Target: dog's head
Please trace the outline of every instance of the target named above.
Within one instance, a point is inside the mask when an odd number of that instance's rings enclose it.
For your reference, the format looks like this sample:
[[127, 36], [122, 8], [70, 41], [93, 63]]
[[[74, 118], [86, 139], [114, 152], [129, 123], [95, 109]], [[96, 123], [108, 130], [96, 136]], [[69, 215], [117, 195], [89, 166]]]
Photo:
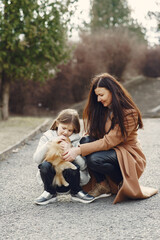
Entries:
[[[45, 157], [45, 160], [50, 161], [54, 162], [53, 161], [53, 160], [58, 158], [62, 158], [62, 155], [63, 151], [60, 145], [60, 142], [62, 141], [60, 141], [56, 140], [58, 141], [53, 141], [49, 143], [49, 147]], [[71, 145], [70, 139], [68, 138], [65, 140], [63, 141], [65, 141]]]
[[49, 143], [49, 147], [47, 152], [46, 155], [45, 160], [49, 160], [47, 161], [52, 160], [52, 162], [54, 158], [61, 157], [62, 155], [62, 150], [59, 144], [61, 142], [56, 141], [58, 142], [55, 142], [53, 141]]

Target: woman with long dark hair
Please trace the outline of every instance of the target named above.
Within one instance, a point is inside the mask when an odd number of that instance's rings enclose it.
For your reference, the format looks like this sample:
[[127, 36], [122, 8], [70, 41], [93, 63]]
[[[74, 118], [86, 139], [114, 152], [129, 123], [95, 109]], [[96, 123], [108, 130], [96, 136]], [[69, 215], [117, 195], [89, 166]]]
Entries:
[[114, 203], [122, 201], [128, 198], [136, 199], [139, 198], [147, 198], [158, 192], [157, 189], [142, 187], [139, 184], [138, 180], [143, 172], [146, 165], [146, 159], [142, 151], [139, 143], [137, 139], [137, 131], [139, 128], [143, 128], [143, 124], [141, 114], [138, 108], [125, 88], [112, 76], [106, 73], [94, 77], [92, 81], [87, 103], [83, 113], [84, 127], [87, 135], [81, 139], [81, 143], [79, 147], [70, 149], [65, 153], [64, 158], [66, 161], [70, 161], [80, 154], [87, 157], [86, 158], [87, 165], [96, 181], [89, 193], [91, 195], [97, 198], [104, 196], [102, 194], [117, 193]]

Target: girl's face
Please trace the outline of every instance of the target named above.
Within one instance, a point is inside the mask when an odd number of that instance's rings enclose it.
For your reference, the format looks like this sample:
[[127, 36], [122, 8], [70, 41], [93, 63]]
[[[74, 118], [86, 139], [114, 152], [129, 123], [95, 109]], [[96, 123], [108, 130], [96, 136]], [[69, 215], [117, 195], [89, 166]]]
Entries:
[[108, 107], [112, 102], [112, 93], [107, 89], [103, 87], [98, 87], [95, 89], [95, 93], [97, 96], [97, 101], [102, 103], [104, 107]]
[[62, 135], [66, 137], [68, 137], [72, 135], [74, 130], [73, 124], [67, 124], [61, 123], [57, 123], [57, 129], [58, 127], [57, 131], [57, 135], [59, 136]]

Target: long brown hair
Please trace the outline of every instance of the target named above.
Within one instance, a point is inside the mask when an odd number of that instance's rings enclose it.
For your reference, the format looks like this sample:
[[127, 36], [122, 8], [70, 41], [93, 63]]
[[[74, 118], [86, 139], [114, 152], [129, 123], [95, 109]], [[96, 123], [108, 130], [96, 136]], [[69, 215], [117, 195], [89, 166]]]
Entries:
[[79, 116], [78, 112], [74, 109], [65, 109], [61, 111], [60, 112], [55, 120], [54, 120], [50, 129], [53, 130], [57, 130], [57, 123], [68, 124], [72, 124], [74, 128], [74, 133], [79, 133], [80, 131], [80, 123]]
[[87, 131], [89, 135], [95, 139], [98, 139], [103, 137], [105, 133], [105, 125], [109, 109], [108, 108], [103, 106], [102, 103], [97, 101], [97, 96], [95, 93], [95, 88], [100, 87], [108, 89], [112, 94], [112, 105], [113, 115], [111, 127], [109, 131], [113, 128], [114, 128], [115, 124], [118, 123], [120, 127], [123, 138], [127, 137], [127, 132], [124, 123], [125, 109], [134, 109], [137, 111], [138, 115], [137, 129], [139, 128], [143, 128], [143, 124], [141, 114], [137, 106], [136, 106], [127, 90], [117, 81], [114, 77], [107, 73], [103, 73], [94, 77], [91, 83], [91, 86], [88, 97], [88, 100], [83, 112], [83, 118], [85, 131]]

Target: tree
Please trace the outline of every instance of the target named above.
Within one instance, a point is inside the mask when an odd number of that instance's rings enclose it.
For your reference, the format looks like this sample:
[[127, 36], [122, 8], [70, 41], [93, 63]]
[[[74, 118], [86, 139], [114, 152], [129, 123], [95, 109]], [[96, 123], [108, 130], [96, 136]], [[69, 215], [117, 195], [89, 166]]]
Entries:
[[92, 0], [91, 3], [91, 12], [90, 10], [91, 22], [90, 24], [92, 32], [93, 31], [97, 31], [98, 29], [103, 27], [103, 28], [107, 29], [111, 27], [120, 26], [127, 24], [129, 20], [130, 13], [130, 9], [128, 8], [127, 1], [125, 0]]
[[[149, 10], [148, 15], [151, 19], [152, 18], [156, 19], [157, 23], [157, 28], [154, 30], [159, 33], [160, 31], [160, 4], [157, 0], [156, 2], [157, 7], [157, 11], [154, 12], [150, 11]], [[160, 36], [158, 38], [160, 43]]]
[[63, 1], [57, 0], [53, 1], [47, 0], [0, 0], [0, 61], [1, 97], [0, 101], [1, 105], [1, 115], [2, 119], [7, 120], [9, 113], [9, 90], [11, 81], [20, 80], [34, 80], [43, 81], [48, 78], [49, 74], [56, 71], [56, 66], [68, 58], [67, 37], [67, 31], [68, 23], [73, 10], [69, 11], [68, 8], [76, 1], [68, 0]]
[[91, 7], [90, 14], [91, 20], [89, 26], [91, 30], [91, 32], [95, 32], [103, 29], [107, 29], [119, 27], [123, 27], [128, 29], [133, 32], [137, 32], [136, 33], [139, 37], [139, 38], [144, 40], [145, 30], [142, 26], [138, 24], [136, 20], [134, 20], [131, 16], [131, 9], [129, 8], [127, 0], [91, 0]]
[[136, 19], [131, 18], [129, 22], [127, 27], [126, 27], [130, 32], [132, 34], [138, 38], [136, 39], [138, 39], [143, 42], [146, 42], [147, 44], [147, 40], [145, 38], [146, 32], [146, 28], [141, 25], [143, 24], [139, 24]]

